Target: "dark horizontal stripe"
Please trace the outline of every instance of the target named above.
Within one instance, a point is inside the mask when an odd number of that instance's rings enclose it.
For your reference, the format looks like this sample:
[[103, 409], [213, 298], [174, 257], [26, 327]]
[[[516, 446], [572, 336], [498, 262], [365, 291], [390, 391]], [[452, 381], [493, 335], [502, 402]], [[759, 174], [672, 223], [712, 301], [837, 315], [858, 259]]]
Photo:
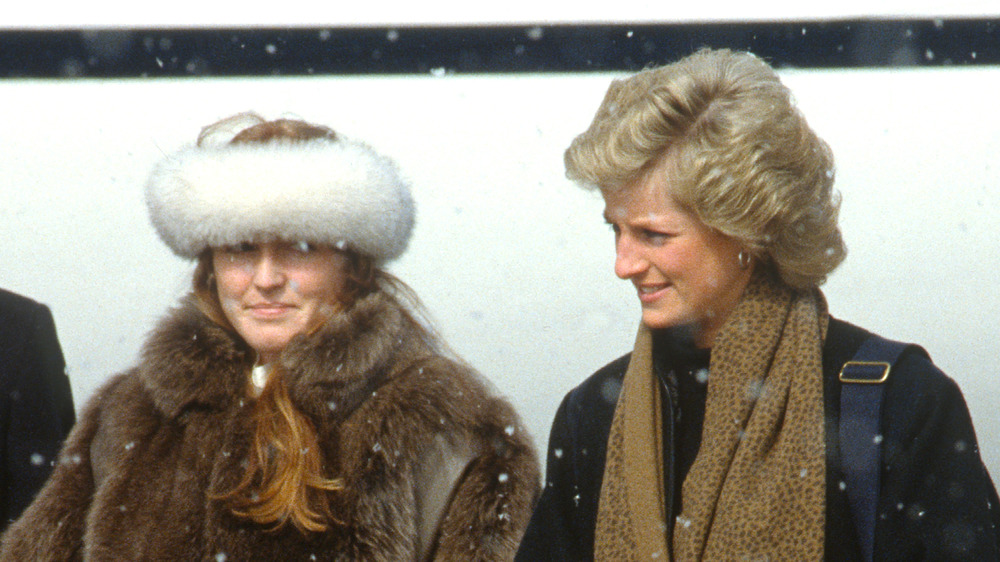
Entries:
[[649, 65], [672, 61], [703, 46], [749, 50], [769, 60], [777, 67], [822, 68], [911, 67], [1000, 64], [1000, 19], [918, 19], [910, 20], [861, 20], [743, 23], [696, 23], [653, 25], [512, 25], [498, 26], [367, 28], [295, 28], [0, 31], [0, 76], [47, 78], [121, 78], [140, 77], [491, 73], [548, 73], [638, 70]]

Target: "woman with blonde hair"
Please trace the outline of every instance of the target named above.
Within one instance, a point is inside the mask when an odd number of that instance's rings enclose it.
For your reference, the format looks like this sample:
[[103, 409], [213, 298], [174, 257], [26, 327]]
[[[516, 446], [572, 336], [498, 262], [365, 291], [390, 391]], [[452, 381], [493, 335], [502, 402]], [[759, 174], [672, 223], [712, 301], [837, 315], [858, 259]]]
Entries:
[[240, 114], [204, 129], [196, 145], [166, 157], [152, 172], [146, 192], [151, 219], [162, 240], [179, 256], [197, 261], [192, 293], [165, 316], [147, 339], [138, 366], [111, 379], [89, 402], [65, 446], [51, 479], [31, 506], [3, 538], [1, 560], [503, 560], [512, 558], [537, 492], [537, 460], [512, 406], [492, 393], [478, 374], [443, 351], [443, 345], [404, 303], [418, 305], [405, 285], [384, 271], [384, 264], [404, 252], [412, 228], [414, 211], [409, 189], [393, 162], [362, 143], [342, 137], [327, 128], [295, 120], [266, 121], [254, 114]]
[[959, 388], [932, 364], [923, 349], [886, 340], [829, 315], [820, 286], [844, 258], [830, 149], [809, 127], [777, 75], [766, 63], [747, 53], [704, 49], [677, 62], [613, 82], [589, 129], [574, 140], [564, 155], [569, 178], [601, 191], [616, 244], [615, 274], [634, 284], [643, 316], [633, 351], [604, 367], [567, 395], [553, 420], [543, 493], [518, 553], [518, 560], [998, 560], [997, 494], [980, 458], [971, 421]]

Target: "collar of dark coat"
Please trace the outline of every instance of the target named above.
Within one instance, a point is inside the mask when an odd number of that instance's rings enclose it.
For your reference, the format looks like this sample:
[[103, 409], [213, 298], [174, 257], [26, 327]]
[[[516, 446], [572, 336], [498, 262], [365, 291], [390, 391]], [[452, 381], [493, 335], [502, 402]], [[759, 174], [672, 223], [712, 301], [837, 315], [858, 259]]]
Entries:
[[[292, 399], [300, 409], [315, 416], [340, 418], [350, 412], [386, 380], [431, 351], [419, 330], [395, 299], [379, 290], [357, 301], [348, 311], [332, 317], [318, 332], [294, 338], [279, 358], [279, 368], [285, 378]], [[193, 297], [189, 295], [163, 318], [148, 338], [142, 352], [139, 374], [155, 405], [168, 416], [175, 417], [188, 407], [223, 408], [248, 396], [249, 373], [256, 354], [239, 337], [209, 320], [196, 306]]]

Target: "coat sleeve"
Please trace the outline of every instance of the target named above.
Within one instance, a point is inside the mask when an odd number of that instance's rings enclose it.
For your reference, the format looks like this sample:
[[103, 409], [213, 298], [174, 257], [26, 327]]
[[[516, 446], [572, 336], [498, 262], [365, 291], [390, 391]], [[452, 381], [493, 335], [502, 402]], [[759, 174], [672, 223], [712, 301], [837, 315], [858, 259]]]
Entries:
[[468, 439], [456, 440], [437, 435], [430, 446], [426, 447], [414, 470], [414, 488], [418, 560], [430, 560], [440, 525], [455, 490], [470, 462], [477, 457], [477, 453]]
[[457, 483], [441, 523], [434, 551], [434, 561], [508, 561], [513, 558], [538, 495], [539, 477], [536, 455], [526, 431], [519, 421], [512, 407], [500, 398], [488, 398], [481, 404], [483, 413], [476, 427], [477, 452], [468, 464]]
[[83, 537], [87, 515], [94, 491], [94, 481], [91, 460], [91, 444], [99, 426], [100, 406], [95, 399], [86, 409], [79, 423], [75, 425], [58, 457], [52, 474], [33, 502], [22, 515], [5, 533], [0, 544], [0, 562], [31, 561], [66, 561], [81, 560], [83, 556]]
[[581, 552], [581, 542], [587, 542], [573, 532], [574, 521], [578, 515], [580, 486], [572, 466], [577, 451], [573, 445], [572, 432], [567, 413], [568, 401], [564, 400], [556, 413], [549, 436], [545, 479], [541, 496], [535, 508], [515, 559], [519, 562], [548, 561], [572, 561], [588, 559], [591, 555]]
[[973, 425], [964, 399], [957, 385], [920, 354], [910, 354], [894, 371], [891, 387], [887, 393], [883, 419], [884, 435], [884, 463], [876, 526], [876, 560], [1000, 560], [1000, 539], [997, 526], [998, 509], [996, 489], [981, 460]]
[[566, 395], [555, 415], [549, 438], [545, 480], [542, 494], [517, 554], [518, 562], [549, 561], [581, 561], [593, 559], [595, 527], [606, 456], [606, 447], [623, 375], [630, 359], [629, 353], [607, 364]]

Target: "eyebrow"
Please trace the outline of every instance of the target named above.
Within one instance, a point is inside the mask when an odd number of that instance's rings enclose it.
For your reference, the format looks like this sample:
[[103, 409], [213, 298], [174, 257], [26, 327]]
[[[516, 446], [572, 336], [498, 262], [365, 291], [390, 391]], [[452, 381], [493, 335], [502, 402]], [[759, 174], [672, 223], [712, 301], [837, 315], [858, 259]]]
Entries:
[[[629, 218], [627, 216], [622, 218], [619, 222], [623, 224], [636, 225], [643, 227], [647, 227], [658, 222], [657, 220], [658, 216], [643, 215], [643, 216]], [[606, 213], [602, 213], [602, 216], [605, 222], [610, 225], [616, 224], [616, 221], [612, 220]]]

